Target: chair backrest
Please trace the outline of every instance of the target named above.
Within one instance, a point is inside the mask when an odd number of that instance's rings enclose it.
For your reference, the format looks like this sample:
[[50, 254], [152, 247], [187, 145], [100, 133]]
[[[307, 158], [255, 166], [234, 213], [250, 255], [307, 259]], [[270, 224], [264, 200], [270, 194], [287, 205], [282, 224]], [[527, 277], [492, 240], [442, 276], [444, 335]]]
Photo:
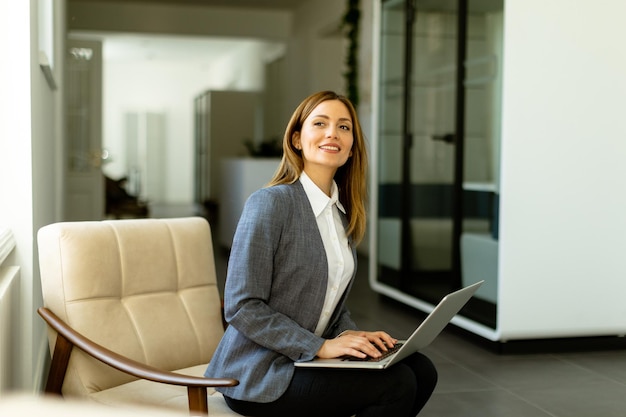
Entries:
[[[216, 278], [210, 227], [205, 219], [192, 217], [176, 219], [151, 219], [56, 223], [41, 228], [38, 233], [39, 257], [44, 305], [74, 329], [110, 350], [158, 368], [171, 371], [209, 362], [223, 334], [220, 300]], [[86, 395], [132, 381], [131, 377], [106, 366], [75, 348], [72, 353], [63, 388], [63, 395]], [[57, 335], [51, 331], [49, 337], [51, 350]]]

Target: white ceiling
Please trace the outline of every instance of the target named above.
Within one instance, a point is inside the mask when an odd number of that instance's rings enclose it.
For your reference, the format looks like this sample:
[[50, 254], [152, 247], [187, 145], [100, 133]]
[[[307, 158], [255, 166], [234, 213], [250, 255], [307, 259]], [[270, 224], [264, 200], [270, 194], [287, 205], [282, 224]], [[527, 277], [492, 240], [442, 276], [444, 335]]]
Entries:
[[[185, 36], [149, 35], [122, 33], [108, 33], [78, 32], [71, 32], [71, 37], [85, 39], [97, 39], [103, 41], [103, 52], [105, 60], [125, 61], [129, 62], [151, 60], [190, 62], [201, 62], [215, 59], [239, 47], [256, 41], [247, 40]], [[139, 2], [159, 4], [170, 3], [180, 5], [200, 5], [209, 6], [284, 9], [292, 10], [308, 0], [133, 0]], [[86, 3], [95, 0], [68, 0], [68, 3]], [[127, 1], [125, 0], [107, 0], [111, 1]]]

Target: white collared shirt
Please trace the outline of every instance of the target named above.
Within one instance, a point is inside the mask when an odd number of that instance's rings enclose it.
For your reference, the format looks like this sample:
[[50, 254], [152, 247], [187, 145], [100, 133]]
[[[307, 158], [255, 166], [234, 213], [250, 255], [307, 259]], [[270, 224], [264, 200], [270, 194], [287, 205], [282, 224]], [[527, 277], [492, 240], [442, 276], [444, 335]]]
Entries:
[[334, 180], [332, 185], [330, 198], [310, 179], [306, 173], [302, 172], [300, 179], [312, 207], [322, 239], [328, 261], [328, 284], [321, 316], [316, 327], [315, 334], [321, 337], [329, 322], [331, 316], [353, 275], [355, 266], [352, 252], [338, 210], [346, 213], [344, 208], [338, 200], [338, 188]]

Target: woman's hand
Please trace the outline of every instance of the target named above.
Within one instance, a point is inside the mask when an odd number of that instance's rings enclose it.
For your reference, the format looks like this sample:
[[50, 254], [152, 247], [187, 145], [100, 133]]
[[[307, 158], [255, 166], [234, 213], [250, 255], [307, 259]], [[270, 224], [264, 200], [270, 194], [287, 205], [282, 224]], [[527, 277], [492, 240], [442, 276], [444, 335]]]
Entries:
[[383, 331], [368, 332], [361, 331], [346, 331], [336, 338], [326, 340], [316, 355], [321, 358], [334, 358], [346, 355], [352, 356], [363, 359], [369, 356], [376, 358], [381, 356], [381, 351], [384, 352], [395, 345], [398, 341]]

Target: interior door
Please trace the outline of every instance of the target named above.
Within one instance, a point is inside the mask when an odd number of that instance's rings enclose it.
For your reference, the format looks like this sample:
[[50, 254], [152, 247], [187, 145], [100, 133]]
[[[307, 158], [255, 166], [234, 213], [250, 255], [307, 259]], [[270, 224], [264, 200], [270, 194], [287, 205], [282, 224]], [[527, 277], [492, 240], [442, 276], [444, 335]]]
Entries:
[[102, 47], [101, 42], [68, 39], [66, 59], [65, 94], [66, 117], [65, 164], [65, 198], [64, 205], [65, 221], [93, 220], [99, 220], [104, 218], [105, 199], [104, 178], [101, 167], [106, 156], [102, 149]]

